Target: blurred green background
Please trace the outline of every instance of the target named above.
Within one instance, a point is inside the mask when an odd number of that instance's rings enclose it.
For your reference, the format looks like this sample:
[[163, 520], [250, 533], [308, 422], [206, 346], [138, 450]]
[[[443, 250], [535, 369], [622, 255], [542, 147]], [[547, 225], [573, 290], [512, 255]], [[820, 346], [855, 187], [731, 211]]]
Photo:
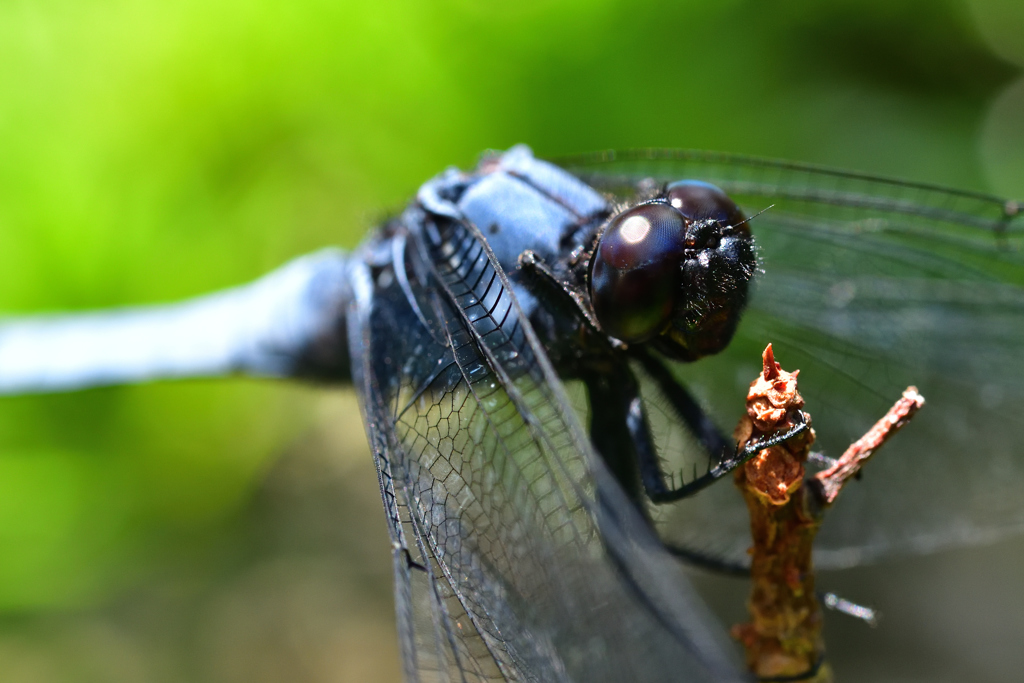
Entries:
[[[1017, 0], [810, 1], [522, 0], [518, 3], [308, 0], [0, 0], [0, 312], [12, 314], [173, 300], [252, 279], [296, 255], [326, 245], [354, 246], [380, 218], [401, 207], [421, 182], [449, 165], [471, 166], [480, 151], [527, 141], [541, 156], [634, 145], [692, 147], [792, 158], [1024, 196], [1024, 4]], [[19, 682], [398, 681], [387, 538], [375, 478], [352, 394], [270, 382], [230, 380], [96, 390], [72, 395], [0, 399], [0, 679]], [[879, 630], [829, 616], [827, 637], [840, 681], [1019, 681], [1024, 633], [1024, 543], [1018, 541], [824, 576], [821, 584], [883, 609]], [[742, 584], [696, 576], [725, 619], [740, 618], [746, 588]]]

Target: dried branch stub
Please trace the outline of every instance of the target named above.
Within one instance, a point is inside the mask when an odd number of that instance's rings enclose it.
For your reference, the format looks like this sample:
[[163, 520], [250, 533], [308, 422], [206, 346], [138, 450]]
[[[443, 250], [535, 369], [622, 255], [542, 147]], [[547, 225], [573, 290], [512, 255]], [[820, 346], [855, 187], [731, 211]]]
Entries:
[[802, 421], [809, 426], [794, 437], [774, 446], [763, 449], [735, 472], [734, 479], [746, 501], [750, 517], [753, 545], [750, 551], [752, 591], [748, 606], [752, 621], [733, 627], [733, 635], [745, 645], [748, 667], [761, 679], [781, 679], [805, 676], [805, 680], [822, 682], [831, 680], [827, 668], [820, 668], [825, 647], [821, 636], [822, 616], [815, 594], [811, 549], [820, 521], [806, 501], [806, 491], [803, 485], [806, 461], [815, 437], [797, 385], [799, 372], [787, 373], [775, 360], [770, 344], [764, 351], [762, 373], [750, 386], [747, 397], [747, 410], [734, 433], [741, 449], [752, 439], [760, 440], [787, 433]]
[[744, 496], [750, 516], [753, 545], [750, 550], [752, 589], [749, 605], [750, 622], [733, 627], [733, 635], [745, 645], [748, 667], [762, 680], [798, 680], [820, 683], [832, 681], [831, 671], [824, 661], [823, 619], [816, 595], [811, 550], [825, 510], [834, 502], [845, 483], [855, 476], [877, 449], [909, 421], [925, 401], [913, 386], [867, 434], [849, 447], [837, 462], [805, 483], [805, 465], [816, 436], [798, 388], [799, 371], [786, 372], [775, 360], [771, 344], [762, 354], [763, 371], [750, 386], [747, 397], [747, 409], [734, 434], [740, 448], [790, 433], [803, 422], [807, 428], [778, 444], [761, 450], [734, 473], [734, 480]]
[[916, 387], [911, 386], [906, 389], [901, 398], [889, 410], [866, 434], [849, 447], [839, 459], [829, 468], [815, 475], [814, 483], [822, 505], [826, 507], [834, 502], [845, 483], [856, 475], [876, 451], [908, 422], [925, 403], [924, 397], [920, 395]]

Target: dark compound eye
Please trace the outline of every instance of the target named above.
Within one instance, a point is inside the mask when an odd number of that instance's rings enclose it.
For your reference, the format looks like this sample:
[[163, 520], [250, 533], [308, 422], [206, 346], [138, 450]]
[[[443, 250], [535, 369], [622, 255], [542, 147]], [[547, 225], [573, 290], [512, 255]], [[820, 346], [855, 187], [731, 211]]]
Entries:
[[686, 224], [681, 213], [664, 202], [641, 205], [620, 214], [611, 221], [602, 237], [592, 262], [591, 281], [592, 300], [598, 320], [607, 333], [621, 340], [629, 342], [641, 341], [659, 332], [666, 324], [673, 311], [674, 299], [681, 275], [680, 265], [685, 250]]
[[701, 181], [679, 181], [668, 186], [662, 197], [615, 215], [601, 235], [591, 263], [590, 294], [597, 320], [606, 333], [628, 343], [646, 342], [668, 357], [688, 361], [717, 353], [727, 346], [737, 327], [757, 261], [751, 233], [742, 213], [721, 189]]
[[[710, 222], [716, 222], [720, 228], [739, 226], [737, 231], [749, 232], [742, 213], [731, 199], [719, 188], [706, 182], [691, 180], [685, 180], [670, 184], [666, 189], [666, 198], [669, 204], [680, 212], [687, 221], [693, 221], [697, 226], [706, 225]], [[704, 248], [705, 244], [698, 244], [697, 248]]]

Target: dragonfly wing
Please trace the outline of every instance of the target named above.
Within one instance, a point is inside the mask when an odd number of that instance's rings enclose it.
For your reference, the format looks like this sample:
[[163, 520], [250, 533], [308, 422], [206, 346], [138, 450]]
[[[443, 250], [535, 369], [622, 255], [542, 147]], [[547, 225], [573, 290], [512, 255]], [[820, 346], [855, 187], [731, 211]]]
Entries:
[[0, 321], [0, 394], [70, 391], [95, 386], [143, 382], [159, 379], [220, 376], [235, 373], [263, 376], [305, 376], [322, 379], [348, 378], [348, 360], [345, 349], [342, 312], [348, 299], [347, 256], [336, 250], [325, 250], [291, 262], [251, 284], [173, 304], [78, 314], [29, 317]]
[[[853, 565], [880, 556], [978, 542], [1024, 529], [1024, 422], [1018, 417], [1024, 386], [1024, 223], [1020, 204], [985, 195], [792, 164], [732, 156], [683, 152], [649, 151], [568, 159], [565, 166], [599, 188], [626, 197], [643, 180], [701, 179], [720, 185], [750, 214], [772, 207], [751, 221], [761, 261], [751, 301], [733, 343], [723, 354], [672, 370], [701, 400], [727, 434], [740, 416], [747, 385], [758, 373], [761, 351], [769, 341], [786, 369], [801, 369], [801, 388], [818, 435], [817, 447], [835, 458], [878, 419], [908, 385], [916, 385], [927, 400], [926, 408], [866, 469], [863, 480], [847, 487], [839, 504], [829, 512], [820, 537], [819, 565]], [[740, 498], [726, 484], [686, 502], [670, 514], [665, 534], [677, 541], [738, 555], [747, 543]]]
[[352, 355], [363, 359], [355, 373], [378, 465], [394, 544], [423, 569], [396, 562], [396, 592], [407, 676], [440, 680], [579, 681], [733, 680], [737, 675], [720, 629], [706, 613], [676, 565], [592, 453], [549, 362], [517, 304], [503, 272], [476, 228], [464, 221], [422, 214], [405, 221], [414, 226], [402, 260], [363, 271], [362, 285], [354, 287], [361, 312], [351, 327]]

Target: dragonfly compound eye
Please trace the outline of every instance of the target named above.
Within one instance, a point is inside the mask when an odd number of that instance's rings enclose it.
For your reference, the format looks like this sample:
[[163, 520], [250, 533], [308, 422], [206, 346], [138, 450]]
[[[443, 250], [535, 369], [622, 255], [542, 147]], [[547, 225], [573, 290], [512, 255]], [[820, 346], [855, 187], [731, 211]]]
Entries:
[[733, 336], [745, 303], [749, 282], [757, 265], [751, 235], [742, 212], [724, 192], [712, 185], [698, 181], [681, 181], [668, 186], [662, 197], [627, 210], [613, 218], [602, 235], [591, 264], [591, 297], [598, 321], [607, 333], [625, 342], [651, 342], [662, 354], [682, 360], [692, 360], [721, 351]]
[[672, 313], [675, 294], [682, 274], [680, 268], [685, 248], [686, 225], [682, 214], [667, 204], [659, 202], [640, 205], [623, 212], [614, 218], [603, 233], [591, 266], [591, 294], [596, 315], [605, 331], [618, 339], [629, 342], [641, 341], [661, 331]]
[[666, 189], [666, 201], [679, 211], [687, 221], [702, 225], [715, 224], [722, 227], [733, 226], [739, 231], [749, 232], [743, 215], [734, 202], [719, 188], [709, 183], [692, 180], [684, 180], [670, 184]]

